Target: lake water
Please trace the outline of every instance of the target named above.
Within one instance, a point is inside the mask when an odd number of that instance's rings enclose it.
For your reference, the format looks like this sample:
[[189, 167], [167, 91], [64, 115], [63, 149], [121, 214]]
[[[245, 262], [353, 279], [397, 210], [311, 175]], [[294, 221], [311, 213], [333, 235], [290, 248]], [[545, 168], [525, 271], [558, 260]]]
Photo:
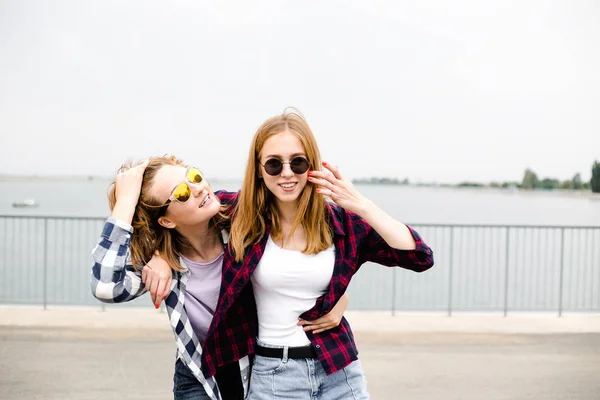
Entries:
[[[576, 311], [600, 311], [600, 198], [590, 194], [512, 191], [506, 190], [357, 185], [360, 191], [397, 219], [415, 226], [435, 253], [435, 267], [424, 274], [417, 274], [398, 268], [384, 268], [372, 265], [362, 267], [350, 285], [350, 307], [354, 309], [396, 310], [465, 310], [488, 311], [511, 310], [555, 311], [560, 309]], [[90, 252], [98, 240], [105, 217], [109, 214], [106, 193], [109, 181], [0, 182], [0, 303], [33, 304], [99, 304], [89, 292], [89, 273], [92, 262]], [[12, 208], [12, 202], [34, 197], [41, 206], [29, 209]], [[213, 182], [213, 189], [237, 190], [240, 182]], [[425, 226], [421, 224], [470, 224], [470, 227]], [[480, 226], [486, 224], [497, 225], [542, 226], [511, 228]], [[11, 216], [42, 215], [56, 218], [32, 219]], [[60, 216], [98, 217], [94, 220], [65, 219]], [[140, 300], [132, 304], [147, 307], [150, 300]], [[593, 226], [598, 228], [572, 228], [577, 226]]]
[[[587, 194], [552, 192], [535, 192], [489, 189], [364, 185], [356, 185], [361, 192], [397, 219], [407, 223], [474, 224], [547, 225], [577, 225], [600, 226], [600, 197]], [[106, 217], [109, 213], [106, 194], [109, 181], [97, 181], [17, 182], [0, 182], [0, 215], [90, 216], [95, 217]], [[28, 209], [13, 208], [12, 203], [31, 196], [38, 201], [40, 207]], [[237, 190], [240, 186], [239, 182], [223, 182], [213, 181], [213, 189]]]

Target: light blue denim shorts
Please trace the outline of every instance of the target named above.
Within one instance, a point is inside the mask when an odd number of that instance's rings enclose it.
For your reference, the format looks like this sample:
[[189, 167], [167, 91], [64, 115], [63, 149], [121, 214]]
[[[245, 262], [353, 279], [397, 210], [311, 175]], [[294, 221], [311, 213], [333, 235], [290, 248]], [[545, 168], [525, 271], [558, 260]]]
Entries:
[[288, 359], [286, 355], [285, 347], [271, 345], [258, 341], [258, 346], [284, 349], [284, 358], [273, 358], [256, 355], [253, 363], [249, 392], [247, 399], [252, 400], [300, 399], [305, 400], [364, 400], [370, 398], [367, 389], [366, 380], [359, 360], [354, 361], [343, 369], [327, 376], [318, 358]]

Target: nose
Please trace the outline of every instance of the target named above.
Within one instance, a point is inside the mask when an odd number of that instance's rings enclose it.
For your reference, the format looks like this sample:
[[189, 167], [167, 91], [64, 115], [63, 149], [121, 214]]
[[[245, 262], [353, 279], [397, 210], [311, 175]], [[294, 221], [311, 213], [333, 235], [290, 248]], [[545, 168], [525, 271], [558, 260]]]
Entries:
[[289, 163], [284, 163], [283, 166], [281, 174], [282, 177], [292, 177], [294, 176], [294, 172], [291, 169], [290, 163], [288, 162]]
[[196, 197], [198, 197], [202, 195], [207, 191], [208, 187], [206, 180], [204, 180], [198, 184], [189, 184], [190, 187], [193, 195]]

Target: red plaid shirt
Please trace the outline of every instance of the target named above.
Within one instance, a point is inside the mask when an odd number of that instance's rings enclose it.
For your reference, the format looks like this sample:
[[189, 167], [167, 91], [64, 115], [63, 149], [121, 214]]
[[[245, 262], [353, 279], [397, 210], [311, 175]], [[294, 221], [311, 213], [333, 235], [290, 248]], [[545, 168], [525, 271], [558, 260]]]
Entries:
[[[263, 254], [271, 229], [267, 225], [267, 230], [263, 238], [247, 250], [246, 255], [241, 262], [236, 262], [230, 246], [226, 251], [223, 262], [223, 276], [219, 301], [204, 345], [203, 358], [203, 368], [208, 376], [214, 375], [217, 367], [237, 360], [246, 355], [254, 353], [258, 328], [257, 315], [251, 281], [251, 277]], [[330, 223], [334, 234], [335, 257], [334, 272], [327, 291], [324, 295], [317, 299], [315, 306], [301, 315], [304, 320], [314, 320], [330, 312], [347, 288], [352, 277], [363, 263], [370, 261], [388, 266], [397, 266], [419, 272], [423, 272], [433, 266], [433, 252], [423, 241], [417, 232], [409, 228], [416, 243], [416, 250], [398, 250], [390, 247], [365, 220], [335, 204], [329, 204]], [[310, 332], [306, 332], [327, 374], [338, 371], [357, 359], [358, 353], [352, 331], [347, 321], [344, 317], [339, 326], [315, 335]], [[216, 194], [224, 204], [234, 204], [237, 200], [237, 193], [217, 192]]]

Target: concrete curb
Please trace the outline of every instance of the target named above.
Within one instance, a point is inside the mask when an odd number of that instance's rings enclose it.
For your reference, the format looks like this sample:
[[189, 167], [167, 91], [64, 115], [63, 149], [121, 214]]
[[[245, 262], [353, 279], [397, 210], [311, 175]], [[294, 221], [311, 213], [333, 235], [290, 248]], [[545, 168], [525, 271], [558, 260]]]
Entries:
[[[398, 313], [393, 317], [389, 312], [369, 311], [347, 311], [345, 315], [355, 332], [392, 333], [485, 333], [508, 334], [553, 334], [576, 333], [600, 333], [600, 314], [570, 314], [560, 317], [553, 313], [515, 313], [503, 318], [502, 314], [482, 313], [456, 313], [451, 318], [441, 313]], [[170, 331], [167, 312], [146, 308], [120, 307], [110, 307], [103, 311], [98, 307], [84, 307], [52, 306], [45, 310], [38, 306], [0, 305], [0, 326], [12, 327], [91, 329], [146, 329]]]

